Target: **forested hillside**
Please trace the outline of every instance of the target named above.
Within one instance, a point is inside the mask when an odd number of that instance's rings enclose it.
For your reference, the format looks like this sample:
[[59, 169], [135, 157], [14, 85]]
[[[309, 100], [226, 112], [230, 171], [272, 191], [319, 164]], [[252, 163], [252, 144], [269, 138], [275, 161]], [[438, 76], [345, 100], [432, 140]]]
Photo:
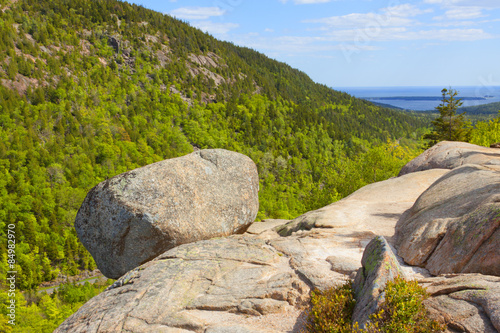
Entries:
[[500, 109], [500, 102], [492, 102], [494, 103], [490, 103], [481, 105], [465, 107], [462, 107], [457, 111], [461, 113], [465, 112], [469, 115], [493, 115], [497, 114]]
[[259, 218], [291, 218], [339, 199], [366, 184], [393, 176], [413, 153], [406, 147], [420, 137], [427, 120], [413, 115], [379, 107], [312, 82], [305, 74], [250, 49], [219, 41], [185, 23], [141, 7], [113, 0], [24, 0], [12, 1], [0, 0], [0, 237], [2, 285], [7, 271], [7, 225], [15, 225], [17, 286], [21, 290], [35, 289], [41, 282], [95, 268], [93, 260], [77, 239], [73, 226], [74, 217], [88, 190], [108, 177], [160, 160], [183, 155], [200, 148], [225, 148], [243, 153], [251, 157], [258, 166], [261, 182]]

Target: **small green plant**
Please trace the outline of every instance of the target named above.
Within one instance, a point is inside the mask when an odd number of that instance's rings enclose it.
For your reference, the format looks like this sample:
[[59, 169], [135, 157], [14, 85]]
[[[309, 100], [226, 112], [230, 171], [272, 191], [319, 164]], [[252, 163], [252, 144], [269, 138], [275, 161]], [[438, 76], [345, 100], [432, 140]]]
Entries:
[[351, 327], [352, 315], [355, 304], [352, 282], [348, 282], [343, 285], [337, 287], [333, 287], [324, 291], [320, 291], [316, 290], [311, 293], [311, 299], [312, 307], [308, 315], [308, 321], [306, 325], [306, 332], [331, 333], [343, 333], [352, 332]]
[[424, 288], [419, 285], [417, 281], [408, 281], [399, 277], [394, 280], [388, 282], [385, 288], [385, 301], [381, 304], [379, 312], [370, 316], [371, 322], [368, 323], [366, 332], [375, 333], [381, 332], [388, 333], [431, 333], [444, 331], [445, 327], [437, 322], [428, 318], [428, 313], [423, 302], [429, 296]]
[[366, 329], [359, 329], [357, 323], [352, 326], [352, 315], [355, 304], [354, 294], [351, 282], [323, 291], [315, 291], [311, 293], [311, 308], [308, 314], [308, 319], [305, 332], [316, 333], [345, 333], [349, 332], [364, 333], [435, 333], [444, 331], [445, 326], [428, 318], [428, 313], [423, 303], [428, 296], [424, 288], [418, 285], [417, 281], [407, 281], [402, 278], [397, 278], [393, 281], [388, 282], [384, 290], [385, 294], [385, 300], [381, 305], [378, 312], [372, 315]]

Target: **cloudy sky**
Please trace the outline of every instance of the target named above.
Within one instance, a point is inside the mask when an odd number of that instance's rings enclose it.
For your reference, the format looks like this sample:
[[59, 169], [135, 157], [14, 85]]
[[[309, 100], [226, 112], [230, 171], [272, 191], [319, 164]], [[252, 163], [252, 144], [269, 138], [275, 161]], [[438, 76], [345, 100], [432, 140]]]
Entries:
[[332, 87], [425, 86], [467, 86], [490, 85], [500, 86], [500, 0], [321, 0], [132, 0], [137, 4], [184, 20], [219, 39], [231, 41], [238, 45], [247, 46], [305, 72], [314, 80]]

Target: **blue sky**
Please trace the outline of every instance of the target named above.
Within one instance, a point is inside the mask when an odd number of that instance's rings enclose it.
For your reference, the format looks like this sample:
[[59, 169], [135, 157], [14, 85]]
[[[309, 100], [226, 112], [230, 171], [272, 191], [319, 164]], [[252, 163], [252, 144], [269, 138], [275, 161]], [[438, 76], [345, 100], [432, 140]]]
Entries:
[[418, 1], [390, 0], [179, 0], [132, 0], [137, 4], [184, 20], [219, 39], [230, 41], [238, 45], [250, 47], [270, 57], [286, 63], [305, 72], [314, 80], [334, 88], [345, 87], [406, 86], [500, 86], [500, 0], [422, 0]]

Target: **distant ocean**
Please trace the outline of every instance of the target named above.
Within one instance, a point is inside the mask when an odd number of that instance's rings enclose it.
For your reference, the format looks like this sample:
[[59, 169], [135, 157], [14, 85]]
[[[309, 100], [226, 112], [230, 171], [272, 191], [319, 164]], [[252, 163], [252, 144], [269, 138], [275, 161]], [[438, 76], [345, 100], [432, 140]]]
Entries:
[[[445, 87], [342, 87], [333, 89], [346, 92], [356, 97], [368, 100], [373, 102], [386, 104], [408, 110], [422, 111], [433, 110], [441, 103], [442, 96], [440, 91]], [[463, 106], [473, 106], [496, 102], [500, 102], [500, 86], [459, 86], [451, 88], [458, 91], [457, 97], [463, 99]]]

